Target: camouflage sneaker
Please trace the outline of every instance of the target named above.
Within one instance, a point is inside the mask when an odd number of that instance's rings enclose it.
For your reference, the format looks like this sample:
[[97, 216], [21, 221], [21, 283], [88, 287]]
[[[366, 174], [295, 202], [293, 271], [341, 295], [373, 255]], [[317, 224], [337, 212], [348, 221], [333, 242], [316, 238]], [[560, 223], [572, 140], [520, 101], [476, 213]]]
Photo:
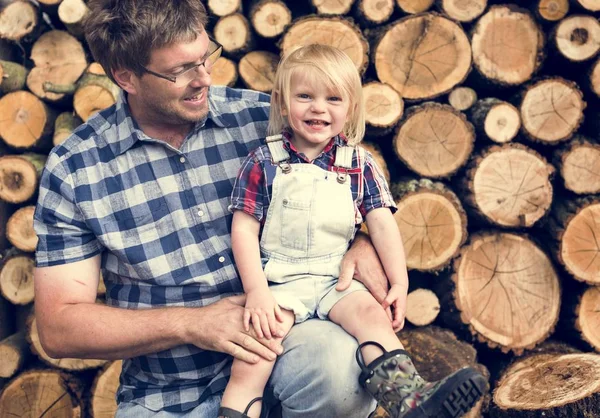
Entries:
[[[417, 372], [412, 361], [405, 350], [395, 350], [388, 353], [380, 344], [373, 342], [365, 342], [358, 347], [356, 354], [356, 359], [362, 371], [358, 380], [386, 411], [393, 418], [457, 418], [468, 412], [487, 389], [487, 381], [484, 376], [472, 368], [468, 367], [461, 369], [437, 382], [427, 382]], [[377, 346], [385, 353], [366, 367], [359, 350], [369, 344]]]

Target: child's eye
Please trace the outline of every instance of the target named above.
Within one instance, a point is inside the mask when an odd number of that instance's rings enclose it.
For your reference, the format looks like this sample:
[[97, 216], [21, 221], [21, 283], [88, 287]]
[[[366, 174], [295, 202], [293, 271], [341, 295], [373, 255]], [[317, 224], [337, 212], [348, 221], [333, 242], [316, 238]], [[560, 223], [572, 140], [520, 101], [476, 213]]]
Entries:
[[337, 96], [333, 96], [328, 99], [331, 101], [342, 101], [342, 98]]
[[310, 97], [309, 95], [304, 93], [299, 93], [301, 94], [297, 94], [297, 97], [301, 99], [309, 99]]

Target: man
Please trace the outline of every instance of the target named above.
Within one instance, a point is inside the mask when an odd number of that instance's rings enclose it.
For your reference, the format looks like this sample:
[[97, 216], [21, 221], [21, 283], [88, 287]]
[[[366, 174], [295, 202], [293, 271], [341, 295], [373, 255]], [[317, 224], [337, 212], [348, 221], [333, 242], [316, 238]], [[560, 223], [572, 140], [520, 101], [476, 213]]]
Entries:
[[[50, 356], [116, 359], [125, 358], [118, 395], [120, 417], [169, 416], [215, 417], [233, 356], [248, 362], [279, 357], [266, 394], [265, 408], [280, 400], [284, 417], [365, 417], [375, 406], [356, 381], [359, 371], [353, 356], [357, 343], [337, 326], [327, 321], [312, 320], [295, 328], [285, 340], [283, 349], [271, 340], [259, 339], [244, 330], [242, 323], [243, 301], [242, 288], [233, 263], [230, 242], [231, 215], [227, 210], [233, 182], [243, 158], [265, 138], [269, 105], [267, 95], [249, 91], [210, 87], [210, 70], [221, 49], [206, 33], [207, 15], [199, 0], [167, 2], [160, 0], [90, 0], [91, 13], [86, 28], [86, 38], [95, 58], [123, 91], [116, 104], [83, 124], [66, 141], [51, 152], [42, 178], [34, 225], [39, 238], [35, 276], [36, 316], [42, 343]], [[344, 262], [339, 288], [347, 287], [354, 274], [382, 301], [387, 284], [373, 248], [365, 240], [355, 243]], [[107, 289], [107, 306], [94, 303], [101, 268]], [[335, 372], [322, 371], [335, 366]]]

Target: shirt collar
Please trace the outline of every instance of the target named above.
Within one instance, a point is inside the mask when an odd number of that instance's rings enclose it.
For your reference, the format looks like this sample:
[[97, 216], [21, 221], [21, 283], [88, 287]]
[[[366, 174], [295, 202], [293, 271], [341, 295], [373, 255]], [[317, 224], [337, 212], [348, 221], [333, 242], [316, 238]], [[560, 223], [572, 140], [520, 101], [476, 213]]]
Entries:
[[[347, 139], [342, 132], [331, 139], [329, 143], [325, 147], [321, 153], [322, 154], [331, 151], [334, 146], [343, 146], [347, 145]], [[286, 127], [282, 132], [284, 146], [287, 150], [292, 152], [296, 154], [300, 154], [295, 147], [291, 141], [292, 133], [290, 129]]]

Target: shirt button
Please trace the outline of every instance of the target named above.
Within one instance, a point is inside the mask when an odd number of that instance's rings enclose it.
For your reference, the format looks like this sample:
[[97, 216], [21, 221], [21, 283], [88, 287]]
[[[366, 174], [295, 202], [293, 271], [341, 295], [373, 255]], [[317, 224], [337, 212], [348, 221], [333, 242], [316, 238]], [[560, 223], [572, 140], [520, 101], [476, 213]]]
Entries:
[[225, 257], [222, 256], [218, 258], [219, 262], [223, 263], [225, 261]]
[[185, 163], [186, 160], [185, 157], [181, 156], [183, 157], [180, 157], [180, 161], [181, 163]]
[[205, 214], [204, 213], [202, 210], [199, 210], [197, 213], [198, 216], [201, 217]]

